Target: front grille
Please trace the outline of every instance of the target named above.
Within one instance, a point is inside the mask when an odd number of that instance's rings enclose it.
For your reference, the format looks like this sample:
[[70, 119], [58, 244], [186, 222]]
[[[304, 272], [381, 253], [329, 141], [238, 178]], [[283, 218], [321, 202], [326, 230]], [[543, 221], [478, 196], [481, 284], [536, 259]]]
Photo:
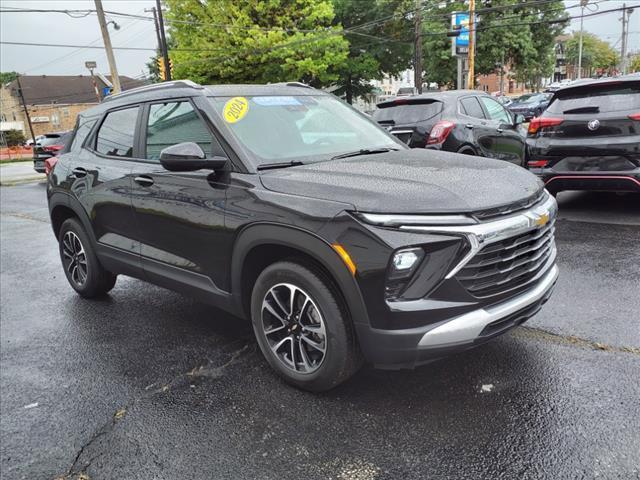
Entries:
[[473, 295], [480, 298], [489, 297], [518, 289], [539, 277], [551, 256], [555, 254], [554, 230], [555, 220], [546, 225], [498, 242], [492, 243], [483, 248], [456, 274], [455, 278]]
[[492, 218], [510, 214], [522, 210], [527, 209], [547, 199], [547, 197], [544, 188], [535, 194], [525, 199], [509, 204], [480, 211], [473, 212], [473, 216], [479, 220], [483, 221]]

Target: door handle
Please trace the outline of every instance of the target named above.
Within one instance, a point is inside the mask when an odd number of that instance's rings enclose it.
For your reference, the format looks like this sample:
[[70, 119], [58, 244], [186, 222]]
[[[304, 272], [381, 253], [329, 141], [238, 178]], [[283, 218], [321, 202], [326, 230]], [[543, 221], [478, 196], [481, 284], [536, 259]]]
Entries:
[[138, 176], [134, 178], [135, 182], [142, 186], [148, 187], [153, 185], [154, 183], [153, 179], [149, 177], [145, 176]]
[[498, 128], [496, 129], [498, 133], [502, 133], [503, 131], [503, 129], [502, 128]]
[[474, 125], [469, 123], [470, 124], [466, 124], [465, 127], [468, 129], [473, 129], [474, 127]]
[[77, 167], [72, 170], [73, 175], [77, 177], [78, 178], [85, 177], [87, 174], [88, 173], [86, 169], [81, 167]]

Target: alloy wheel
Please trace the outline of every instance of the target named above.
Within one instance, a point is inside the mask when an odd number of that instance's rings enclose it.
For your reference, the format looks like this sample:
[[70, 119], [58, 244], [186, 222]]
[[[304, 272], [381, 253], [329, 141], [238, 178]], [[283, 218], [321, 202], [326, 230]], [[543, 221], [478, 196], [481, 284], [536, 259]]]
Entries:
[[301, 374], [309, 374], [315, 372], [321, 365], [325, 357], [327, 348], [327, 336], [324, 320], [321, 313], [316, 304], [308, 293], [293, 284], [281, 283], [270, 288], [263, 299], [261, 314], [261, 323], [264, 335], [271, 350], [275, 356], [286, 368]]
[[71, 279], [78, 287], [82, 287], [86, 282], [88, 273], [87, 258], [84, 248], [78, 236], [72, 231], [67, 231], [63, 237], [62, 248], [63, 264]]

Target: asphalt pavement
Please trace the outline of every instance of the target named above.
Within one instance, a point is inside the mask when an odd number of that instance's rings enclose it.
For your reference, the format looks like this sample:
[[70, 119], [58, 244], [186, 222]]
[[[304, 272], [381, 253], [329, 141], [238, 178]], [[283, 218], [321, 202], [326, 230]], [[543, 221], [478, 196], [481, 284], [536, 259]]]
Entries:
[[473, 350], [412, 371], [388, 372], [365, 367], [352, 380], [330, 392], [318, 395], [299, 391], [278, 380], [261, 357], [247, 323], [186, 297], [122, 276], [109, 296], [95, 301], [81, 300], [66, 283], [49, 223], [43, 183], [0, 188], [0, 411], [1, 477], [5, 479], [330, 479], [640, 479], [640, 195], [561, 194], [557, 236], [561, 274], [555, 293], [536, 318], [505, 336]]

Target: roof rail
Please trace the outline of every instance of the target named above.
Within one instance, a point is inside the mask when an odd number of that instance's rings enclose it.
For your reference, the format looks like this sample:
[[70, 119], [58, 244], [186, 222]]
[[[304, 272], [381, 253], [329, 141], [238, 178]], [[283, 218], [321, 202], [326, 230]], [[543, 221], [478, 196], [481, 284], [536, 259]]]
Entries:
[[176, 87], [190, 88], [200, 90], [204, 89], [204, 87], [190, 80], [177, 80], [175, 81], [165, 82], [143, 86], [127, 90], [118, 94], [106, 96], [103, 101], [109, 101], [113, 99], [118, 99], [133, 94], [166, 89]]
[[295, 81], [292, 81], [288, 82], [277, 82], [270, 85], [280, 85], [284, 86], [297, 87], [313, 89], [311, 86], [302, 82]]

